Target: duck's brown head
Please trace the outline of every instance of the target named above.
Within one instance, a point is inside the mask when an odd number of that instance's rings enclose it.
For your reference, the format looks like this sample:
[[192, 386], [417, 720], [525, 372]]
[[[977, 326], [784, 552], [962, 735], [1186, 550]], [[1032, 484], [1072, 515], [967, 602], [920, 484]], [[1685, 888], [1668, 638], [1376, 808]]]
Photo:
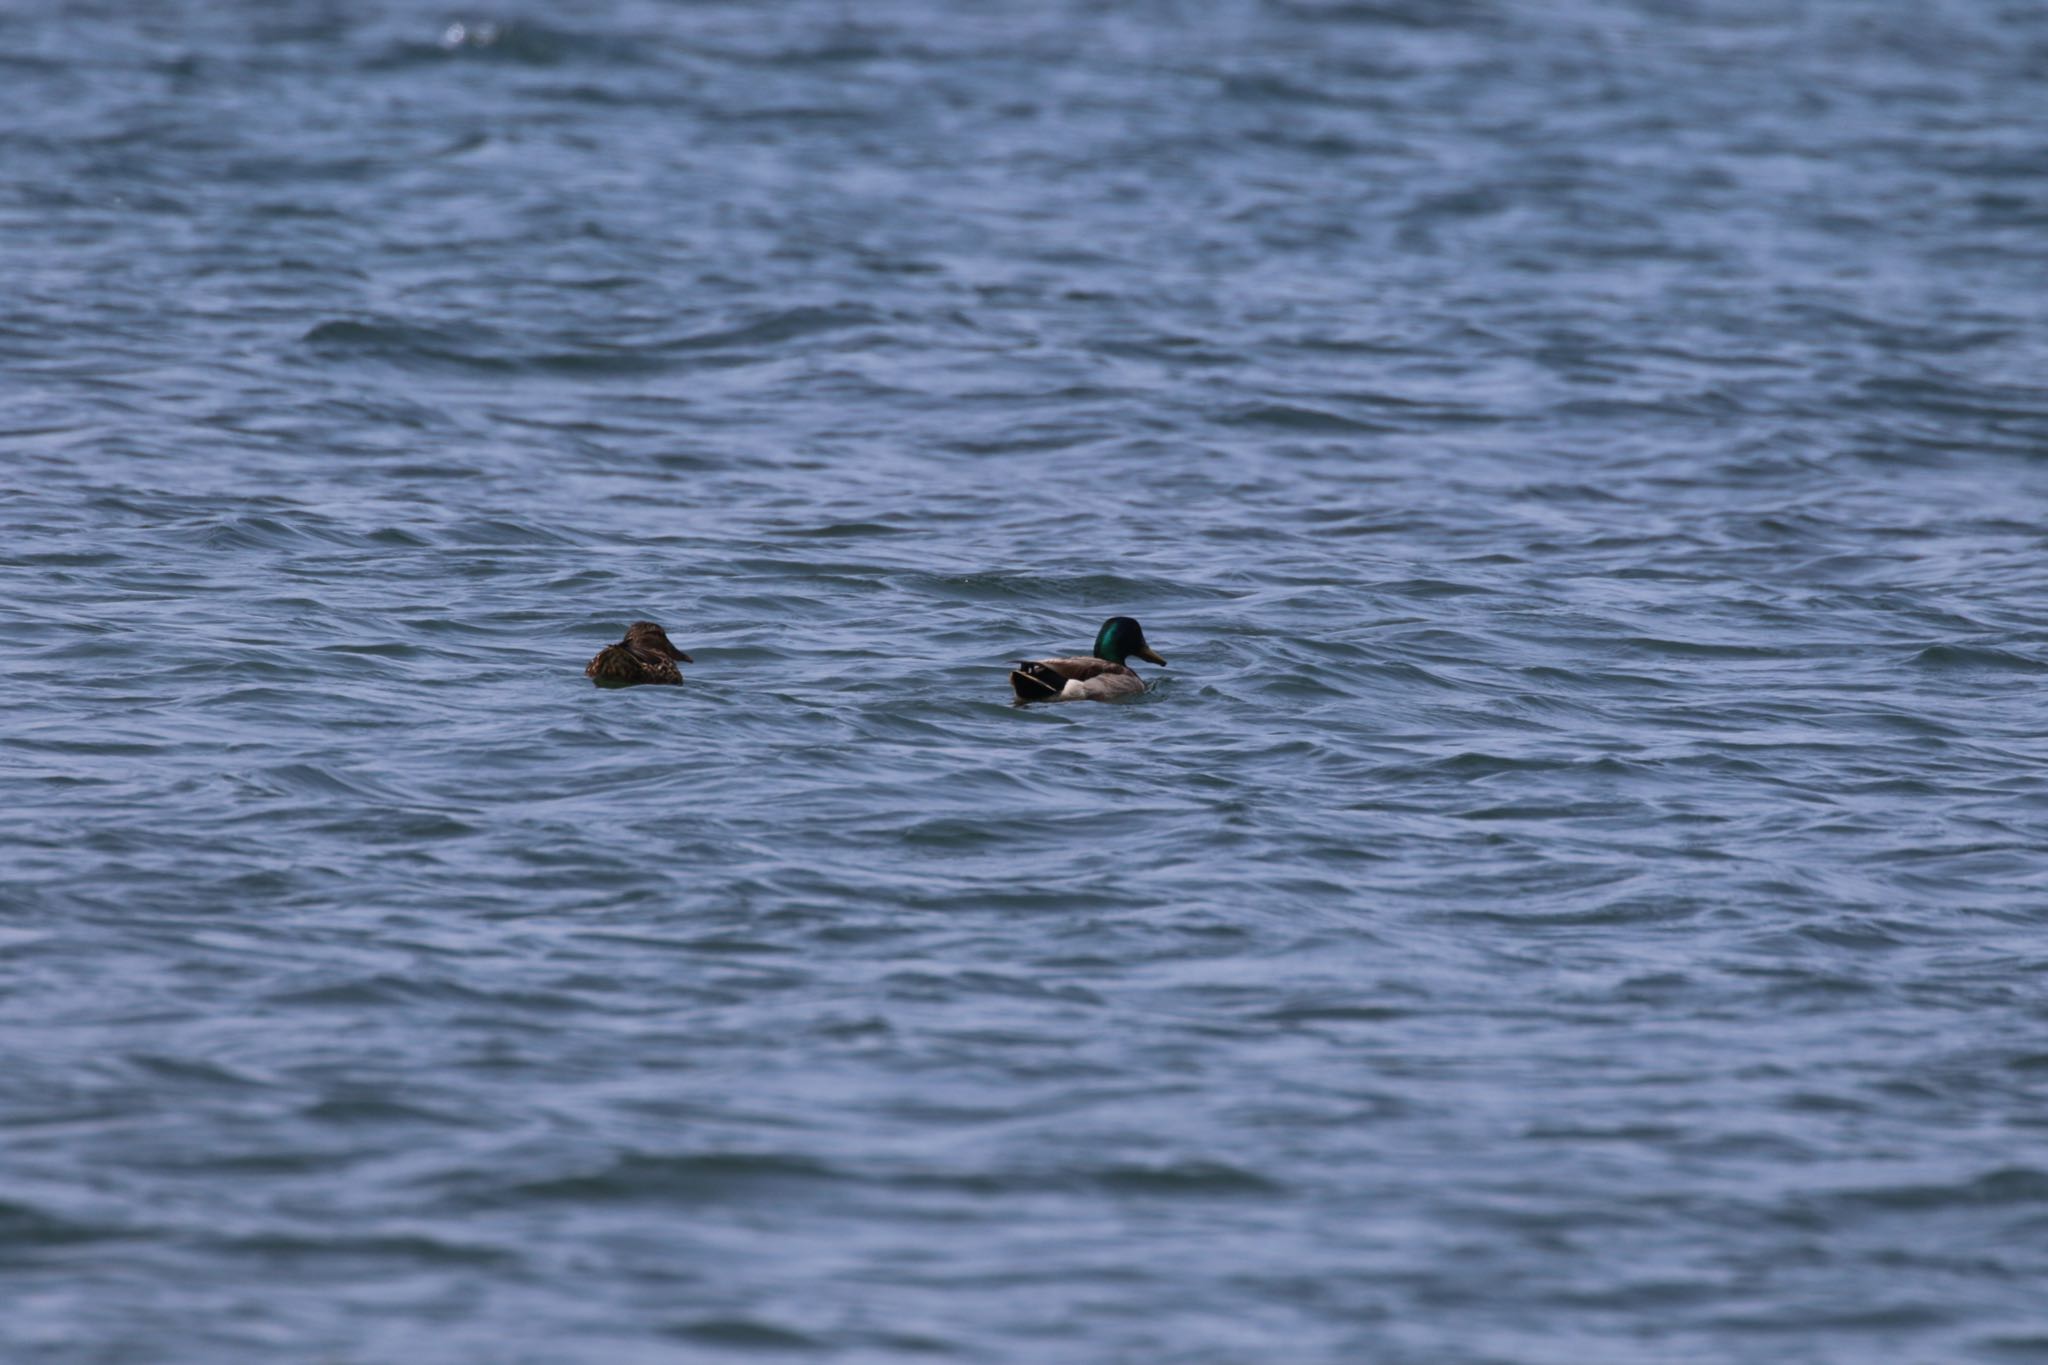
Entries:
[[680, 662], [694, 662], [691, 658], [673, 645], [660, 625], [649, 621], [636, 621], [627, 628], [623, 643], [630, 650], [659, 655]]

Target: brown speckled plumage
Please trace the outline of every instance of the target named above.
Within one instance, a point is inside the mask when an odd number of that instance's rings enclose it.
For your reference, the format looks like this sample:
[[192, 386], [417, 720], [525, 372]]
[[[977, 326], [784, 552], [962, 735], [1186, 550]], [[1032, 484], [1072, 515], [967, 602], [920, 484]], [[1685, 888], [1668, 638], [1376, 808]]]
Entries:
[[652, 622], [638, 621], [629, 626], [622, 641], [599, 651], [586, 666], [585, 673], [599, 687], [618, 687], [648, 684], [680, 685], [683, 679], [676, 662], [693, 662], [690, 657], [672, 645], [661, 626]]

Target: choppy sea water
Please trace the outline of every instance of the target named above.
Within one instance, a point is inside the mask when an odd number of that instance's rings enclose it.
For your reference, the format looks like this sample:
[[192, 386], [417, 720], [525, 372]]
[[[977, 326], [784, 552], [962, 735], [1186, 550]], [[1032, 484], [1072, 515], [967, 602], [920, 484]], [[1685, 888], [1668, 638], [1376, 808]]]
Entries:
[[[2048, 569], [2048, 11], [1990, 0], [1899, 6], [1719, 3], [676, 4], [640, 0], [453, 11], [396, 3], [58, 5], [0, 13], [0, 1153], [0, 1352], [9, 1361], [1935, 1362], [2048, 1359]], [[1013, 708], [1003, 678], [1014, 657], [1083, 650], [1109, 613], [1134, 614], [1170, 664], [1133, 703]], [[592, 690], [583, 661], [644, 615], [696, 657], [684, 689]]]

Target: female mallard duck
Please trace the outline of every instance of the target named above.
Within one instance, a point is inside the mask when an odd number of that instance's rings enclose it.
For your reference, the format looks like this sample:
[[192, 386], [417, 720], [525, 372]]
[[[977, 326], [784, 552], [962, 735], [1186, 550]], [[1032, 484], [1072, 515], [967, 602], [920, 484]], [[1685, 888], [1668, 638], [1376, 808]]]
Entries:
[[637, 621], [628, 627], [621, 642], [606, 647], [590, 660], [584, 673], [599, 687], [620, 687], [644, 684], [680, 685], [683, 680], [676, 663], [694, 661], [671, 643], [660, 625], [647, 621]]
[[1137, 620], [1120, 616], [1105, 620], [1096, 638], [1092, 657], [1053, 658], [1036, 661], [1021, 661], [1009, 677], [1018, 702], [1085, 699], [1104, 700], [1141, 693], [1146, 689], [1142, 677], [1126, 666], [1123, 660], [1134, 655], [1164, 667], [1167, 662], [1149, 647]]

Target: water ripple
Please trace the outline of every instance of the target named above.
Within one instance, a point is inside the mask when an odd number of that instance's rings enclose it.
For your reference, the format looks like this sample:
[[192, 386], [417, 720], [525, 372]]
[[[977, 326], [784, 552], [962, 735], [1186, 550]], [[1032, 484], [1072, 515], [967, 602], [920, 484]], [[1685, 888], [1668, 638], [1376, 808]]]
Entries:
[[[179, 2], [155, 18], [36, 3], [0, 16], [0, 66], [25, 113], [0, 133], [0, 314], [5, 822], [0, 1010], [18, 1046], [0, 1088], [10, 1161], [0, 1251], [23, 1290], [0, 1335], [7, 1359], [904, 1360], [2020, 1359], [2040, 1352], [2042, 1051], [2043, 465], [2040, 16], [1985, 0], [1902, 14], [1631, 4], [1206, 3], [1187, 10], [601, 4], [555, 15], [289, 3], [257, 12]], [[1108, 614], [1135, 614], [1170, 664], [1128, 705], [1014, 708], [1003, 675], [1014, 659], [1083, 650]], [[684, 688], [591, 689], [582, 664], [639, 618], [662, 620], [694, 659]]]

